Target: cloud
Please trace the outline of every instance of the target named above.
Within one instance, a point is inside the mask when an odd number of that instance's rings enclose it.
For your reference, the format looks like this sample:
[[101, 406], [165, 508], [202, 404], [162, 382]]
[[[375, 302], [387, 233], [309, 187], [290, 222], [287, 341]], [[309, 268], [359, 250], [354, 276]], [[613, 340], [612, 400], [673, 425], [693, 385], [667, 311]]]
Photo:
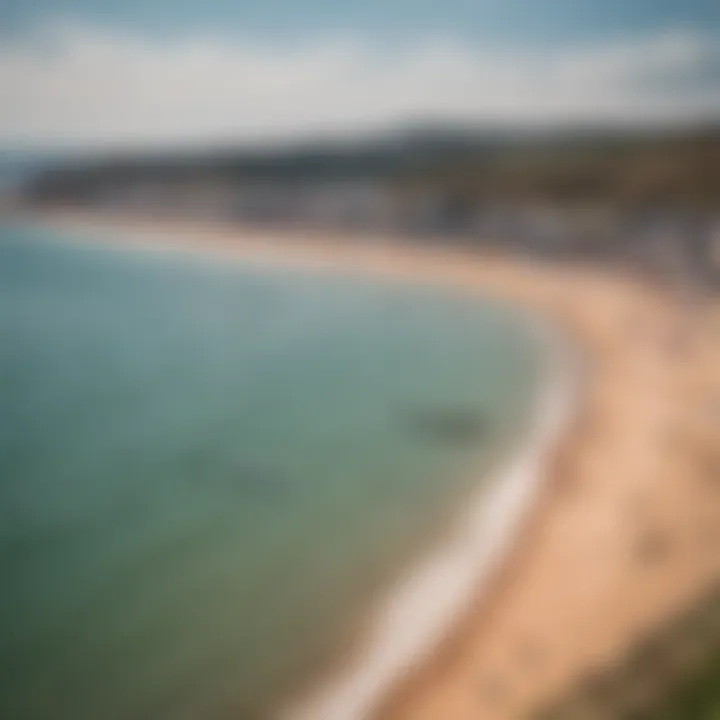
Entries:
[[92, 27], [57, 25], [0, 48], [0, 144], [160, 144], [266, 140], [362, 131], [424, 120], [523, 125], [591, 122], [666, 123], [720, 116], [720, 44], [717, 37], [697, 31], [673, 30], [640, 39], [591, 46], [532, 49], [474, 47], [460, 40], [432, 38], [396, 47], [375, 46], [356, 39], [334, 38], [292, 47], [208, 37], [163, 42]]

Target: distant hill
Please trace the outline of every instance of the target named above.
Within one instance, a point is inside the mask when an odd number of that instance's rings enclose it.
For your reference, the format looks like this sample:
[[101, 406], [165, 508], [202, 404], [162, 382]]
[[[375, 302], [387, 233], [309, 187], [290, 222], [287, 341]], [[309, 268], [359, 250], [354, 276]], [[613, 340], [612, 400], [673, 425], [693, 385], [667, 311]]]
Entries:
[[281, 149], [224, 148], [204, 151], [114, 155], [57, 163], [52, 168], [32, 175], [25, 186], [26, 197], [35, 202], [91, 202], [95, 197], [141, 185], [170, 188], [206, 182], [231, 188], [259, 184], [288, 187], [348, 180], [376, 183], [402, 191], [419, 189], [461, 196], [472, 203], [498, 199], [535, 199], [556, 202], [609, 202], [627, 204], [668, 202], [685, 206], [720, 208], [720, 125], [697, 128], [660, 131], [571, 129], [542, 132], [491, 131], [451, 128], [418, 128], [381, 137], [298, 145]]

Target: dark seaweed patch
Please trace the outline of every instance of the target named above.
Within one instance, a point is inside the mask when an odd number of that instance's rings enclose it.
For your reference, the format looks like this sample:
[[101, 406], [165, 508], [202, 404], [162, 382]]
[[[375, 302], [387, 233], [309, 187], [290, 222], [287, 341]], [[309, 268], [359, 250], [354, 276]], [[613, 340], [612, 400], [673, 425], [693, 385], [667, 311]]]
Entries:
[[269, 502], [277, 501], [287, 494], [288, 485], [286, 476], [277, 469], [259, 464], [247, 463], [241, 463], [222, 472], [203, 473], [199, 472], [192, 477], [192, 485], [236, 495], [239, 499], [248, 499]]
[[477, 410], [464, 408], [448, 407], [420, 408], [406, 414], [406, 423], [412, 433], [417, 436], [441, 444], [451, 446], [462, 446], [474, 444], [487, 433], [487, 424], [484, 417]]
[[235, 467], [232, 473], [228, 478], [228, 484], [233, 487], [264, 498], [274, 498], [284, 493], [287, 484], [283, 475], [278, 470], [261, 465], [249, 464], [243, 464]]

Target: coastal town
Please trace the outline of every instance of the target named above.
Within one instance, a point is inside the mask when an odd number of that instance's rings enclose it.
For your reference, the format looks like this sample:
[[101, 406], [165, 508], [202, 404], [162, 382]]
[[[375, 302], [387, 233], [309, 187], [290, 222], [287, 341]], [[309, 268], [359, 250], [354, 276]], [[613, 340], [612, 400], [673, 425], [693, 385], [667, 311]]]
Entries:
[[323, 146], [251, 154], [232, 149], [199, 156], [122, 157], [58, 163], [34, 174], [19, 192], [19, 203], [41, 208], [74, 207], [137, 217], [219, 223], [276, 230], [307, 231], [355, 237], [391, 236], [419, 243], [445, 242], [463, 247], [521, 254], [540, 260], [570, 261], [619, 266], [658, 278], [689, 282], [708, 290], [720, 285], [720, 131], [711, 128], [648, 139], [588, 134], [575, 141], [555, 137], [501, 139], [442, 136], [369, 141], [363, 147]]

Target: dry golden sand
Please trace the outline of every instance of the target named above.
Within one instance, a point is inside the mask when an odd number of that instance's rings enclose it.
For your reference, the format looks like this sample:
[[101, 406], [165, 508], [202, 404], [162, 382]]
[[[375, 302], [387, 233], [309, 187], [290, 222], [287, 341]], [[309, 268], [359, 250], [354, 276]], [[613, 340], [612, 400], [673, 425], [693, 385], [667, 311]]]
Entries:
[[247, 232], [235, 229], [84, 218], [75, 215], [49, 219], [75, 230], [118, 230], [128, 241], [218, 251], [246, 258], [260, 258], [447, 284], [471, 291], [477, 289], [516, 302], [554, 321], [583, 350], [587, 365], [576, 421], [544, 474], [545, 487], [506, 561], [441, 646], [400, 681], [377, 710], [379, 719], [456, 720], [529, 717], [535, 709], [560, 696], [591, 670], [619, 660], [630, 645], [686, 607], [720, 579], [720, 307], [717, 301], [690, 307], [677, 296], [623, 275], [371, 240], [335, 241], [328, 237]]

